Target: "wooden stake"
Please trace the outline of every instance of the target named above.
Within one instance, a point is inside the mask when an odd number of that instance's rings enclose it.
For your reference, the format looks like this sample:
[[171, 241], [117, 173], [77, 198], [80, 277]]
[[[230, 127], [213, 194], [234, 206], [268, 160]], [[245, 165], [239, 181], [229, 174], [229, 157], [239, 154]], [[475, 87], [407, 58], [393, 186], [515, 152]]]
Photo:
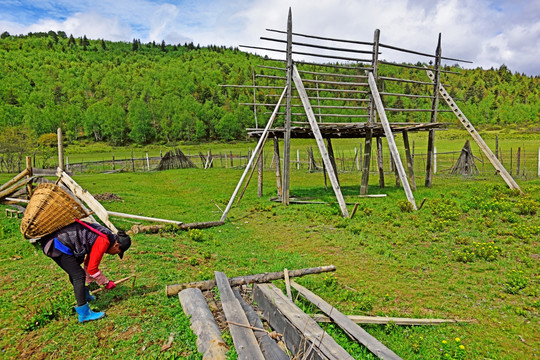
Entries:
[[285, 280], [287, 297], [292, 301], [292, 296], [291, 292], [289, 276], [287, 268], [284, 268], [284, 278]]
[[62, 132], [61, 128], [58, 128], [57, 131], [58, 151], [58, 166], [63, 172], [64, 168], [64, 156], [63, 145]]

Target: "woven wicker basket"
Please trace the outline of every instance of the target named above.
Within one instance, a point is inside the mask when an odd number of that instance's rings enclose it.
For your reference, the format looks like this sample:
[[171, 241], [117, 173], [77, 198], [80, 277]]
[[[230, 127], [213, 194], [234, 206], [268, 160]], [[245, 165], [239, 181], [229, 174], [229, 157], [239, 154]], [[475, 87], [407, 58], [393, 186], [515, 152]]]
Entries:
[[37, 186], [29, 202], [22, 219], [20, 229], [25, 238], [40, 238], [53, 232], [71, 223], [76, 219], [82, 219], [89, 215], [74, 199], [57, 185], [50, 183], [45, 183]]

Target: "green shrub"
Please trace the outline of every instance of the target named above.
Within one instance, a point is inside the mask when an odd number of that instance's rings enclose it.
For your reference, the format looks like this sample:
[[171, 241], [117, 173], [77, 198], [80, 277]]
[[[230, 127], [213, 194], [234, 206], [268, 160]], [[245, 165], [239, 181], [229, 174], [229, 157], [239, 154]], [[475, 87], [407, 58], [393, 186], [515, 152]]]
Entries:
[[505, 291], [510, 294], [518, 294], [521, 290], [526, 288], [528, 284], [528, 278], [524, 275], [523, 271], [515, 269], [508, 273], [506, 282], [505, 283]]
[[402, 212], [406, 212], [409, 213], [414, 211], [413, 205], [407, 200], [399, 200], [397, 203], [398, 206]]
[[521, 215], [535, 215], [537, 211], [540, 206], [537, 201], [527, 198], [523, 197], [518, 201], [517, 205], [518, 211]]
[[197, 242], [201, 242], [204, 241], [204, 233], [202, 230], [198, 229], [190, 229], [188, 232], [188, 238], [193, 241]]

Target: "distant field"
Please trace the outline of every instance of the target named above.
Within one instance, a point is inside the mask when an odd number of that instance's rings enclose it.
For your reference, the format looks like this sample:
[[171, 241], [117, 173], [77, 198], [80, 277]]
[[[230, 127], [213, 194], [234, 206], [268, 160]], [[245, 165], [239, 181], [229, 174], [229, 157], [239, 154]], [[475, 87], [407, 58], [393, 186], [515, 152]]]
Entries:
[[[93, 166], [96, 172], [112, 169], [111, 160], [131, 159], [132, 155], [136, 159], [146, 159], [147, 153], [150, 158], [154, 157], [151, 168], [155, 167], [161, 155], [174, 148], [180, 148], [198, 166], [202, 165], [199, 154], [207, 155], [209, 151], [215, 156], [220, 157], [213, 164], [217, 167], [225, 167], [224, 160], [225, 155], [237, 157], [241, 156], [243, 160], [237, 160], [234, 165], [246, 165], [248, 153], [256, 147], [256, 141], [247, 142], [190, 144], [182, 143], [174, 145], [155, 145], [144, 147], [113, 147], [105, 144], [69, 145], [65, 148], [66, 161], [70, 164], [77, 164], [91, 162], [102, 162]], [[517, 169], [517, 154], [520, 147], [520, 177], [531, 179], [538, 175], [538, 156], [540, 144], [540, 133], [531, 132], [525, 133], [514, 131], [480, 131], [481, 135], [492, 151], [496, 151], [496, 135], [499, 139], [499, 157], [506, 168], [515, 176]], [[455, 163], [466, 140], [470, 140], [473, 153], [478, 159], [475, 164], [482, 173], [489, 173], [494, 170], [482, 152], [465, 130], [452, 129], [445, 131], [438, 131], [436, 136], [437, 160], [437, 168], [439, 172], [447, 172]], [[332, 142], [339, 171], [352, 171], [356, 170], [355, 147], [359, 156], [363, 153], [364, 139], [334, 139]], [[316, 142], [312, 140], [300, 139], [293, 139], [291, 146], [291, 159], [293, 168], [296, 168], [297, 155], [300, 160], [300, 169], [308, 169], [307, 149], [313, 147], [316, 160], [322, 166]], [[427, 147], [427, 133], [410, 133], [410, 145], [415, 155], [414, 170], [420, 176], [424, 176]], [[265, 147], [265, 167], [269, 169], [272, 164], [273, 144], [270, 140]], [[387, 142], [383, 138], [383, 152], [385, 171], [390, 171]], [[405, 161], [402, 136], [397, 134], [396, 141], [402, 160]], [[372, 171], [376, 170], [376, 158], [372, 155]], [[145, 161], [139, 161], [139, 167], [147, 166]], [[281, 157], [283, 155], [283, 142], [280, 146]], [[53, 164], [55, 159], [51, 159], [48, 163]], [[39, 167], [40, 161], [38, 157], [37, 162]]]

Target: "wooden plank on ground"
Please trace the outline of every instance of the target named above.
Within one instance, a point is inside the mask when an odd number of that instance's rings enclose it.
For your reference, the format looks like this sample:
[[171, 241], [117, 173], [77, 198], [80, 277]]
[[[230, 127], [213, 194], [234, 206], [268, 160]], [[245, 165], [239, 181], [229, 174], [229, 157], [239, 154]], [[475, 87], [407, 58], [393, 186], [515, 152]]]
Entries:
[[[254, 331], [255, 337], [256, 337], [264, 357], [265, 357], [265, 360], [289, 360], [289, 357], [265, 331]], [[263, 324], [259, 316], [243, 299], [238, 290], [234, 289], [233, 292], [236, 298], [241, 305], [246, 315], [251, 326], [260, 329], [264, 329]]]
[[86, 203], [91, 210], [97, 215], [99, 219], [103, 221], [104, 225], [108, 227], [115, 234], [119, 232], [109, 219], [109, 216], [107, 211], [88, 191], [84, 189], [77, 183], [66, 173], [59, 168], [57, 170], [57, 175], [60, 179], [73, 193], [77, 197]]
[[219, 291], [222, 305], [225, 316], [228, 322], [244, 325], [240, 326], [229, 324], [230, 332], [239, 360], [264, 360], [264, 357], [259, 346], [256, 338], [252, 330], [244, 326], [250, 326], [248, 319], [240, 304], [234, 295], [226, 275], [222, 272], [215, 271], [214, 273]]
[[[468, 323], [475, 322], [472, 320], [446, 319], [423, 319], [391, 317], [368, 316], [354, 315], [345, 315], [356, 324], [374, 324], [385, 325], [391, 323], [398, 325], [410, 326], [423, 325], [434, 325], [450, 323]], [[317, 322], [332, 322], [331, 318], [325, 315], [319, 314], [313, 314], [309, 315]]]
[[[268, 282], [284, 278], [284, 271], [279, 272], [265, 273], [230, 278], [229, 282], [232, 287], [254, 283]], [[166, 286], [166, 292], [167, 296], [171, 296], [175, 295], [180, 291], [186, 288], [196, 287], [204, 291], [213, 289], [216, 285], [215, 279], [209, 280], [189, 283], [169, 285]], [[333, 265], [293, 270], [288, 271], [290, 277], [296, 277], [313, 274], [317, 274], [327, 272], [331, 272], [337, 270], [334, 265]]]
[[197, 337], [196, 345], [199, 352], [203, 354], [203, 359], [208, 359], [225, 360], [228, 349], [221, 335], [221, 332], [216, 322], [200, 289], [190, 288], [182, 291], [178, 294], [184, 313], [190, 317], [191, 324], [191, 328]]
[[341, 328], [350, 336], [359, 342], [380, 359], [388, 359], [397, 360], [401, 358], [385, 346], [379, 341], [356, 324], [346, 316], [340, 312], [321, 298], [304, 287], [291, 280], [291, 286], [297, 290], [301, 294], [309, 301], [315, 305], [327, 315]]
[[340, 360], [353, 359], [351, 355], [346, 351], [312, 319], [284, 295], [282, 291], [271, 284], [257, 284], [254, 288], [254, 299], [263, 310], [265, 317], [269, 322], [273, 328], [282, 333], [289, 336], [286, 340], [287, 347], [299, 358]]

